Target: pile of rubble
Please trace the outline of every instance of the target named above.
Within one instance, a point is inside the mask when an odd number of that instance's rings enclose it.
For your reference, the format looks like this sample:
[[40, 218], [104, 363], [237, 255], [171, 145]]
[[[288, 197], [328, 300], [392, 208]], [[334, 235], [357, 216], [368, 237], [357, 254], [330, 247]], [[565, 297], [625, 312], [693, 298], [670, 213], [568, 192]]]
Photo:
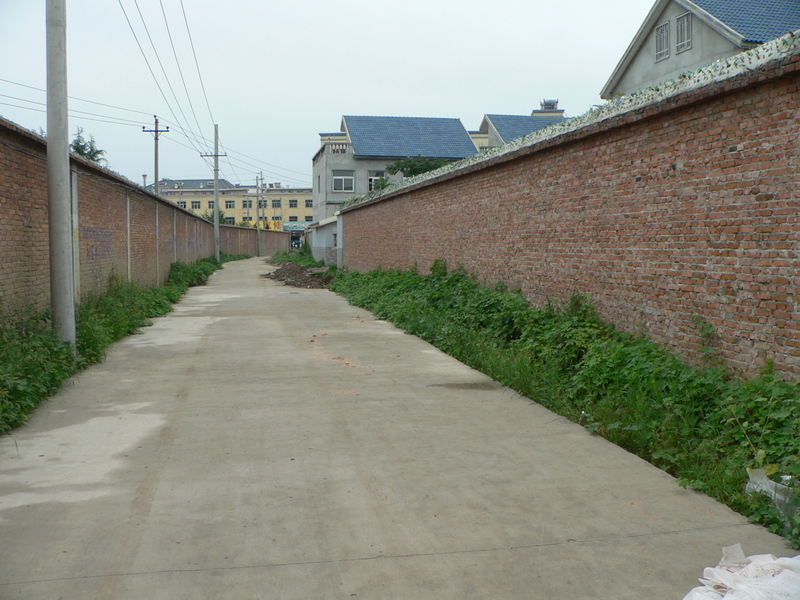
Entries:
[[281, 263], [276, 271], [263, 275], [263, 277], [282, 282], [289, 286], [301, 288], [314, 289], [327, 288], [330, 281], [330, 277], [325, 277], [322, 272], [326, 269], [311, 269], [292, 262]]

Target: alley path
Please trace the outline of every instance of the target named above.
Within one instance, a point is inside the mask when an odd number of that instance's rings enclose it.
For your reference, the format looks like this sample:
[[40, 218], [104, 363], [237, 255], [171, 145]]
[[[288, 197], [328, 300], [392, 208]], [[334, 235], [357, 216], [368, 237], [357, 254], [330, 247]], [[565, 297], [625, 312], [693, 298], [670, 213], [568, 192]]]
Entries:
[[795, 555], [781, 540], [705, 496], [679, 487], [667, 474], [522, 397], [328, 291], [291, 288], [259, 276], [274, 268], [258, 259], [226, 264], [205, 286], [191, 289], [171, 314], [113, 347], [104, 363], [88, 369], [37, 410], [28, 425], [0, 439], [0, 598], [33, 600], [366, 599], [681, 599], [707, 567], [718, 563], [721, 547], [741, 541], [746, 554]]

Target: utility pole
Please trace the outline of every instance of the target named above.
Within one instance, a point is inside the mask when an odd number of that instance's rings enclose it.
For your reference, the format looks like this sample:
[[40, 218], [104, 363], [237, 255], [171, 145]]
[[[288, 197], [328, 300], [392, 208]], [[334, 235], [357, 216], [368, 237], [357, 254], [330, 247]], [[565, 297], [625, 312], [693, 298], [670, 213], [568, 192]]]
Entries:
[[70, 343], [74, 348], [76, 341], [76, 323], [75, 314], [72, 216], [70, 174], [66, 43], [66, 0], [47, 0], [46, 10], [47, 78], [47, 163], [49, 239], [50, 274], [50, 289], [53, 327], [61, 340]]
[[160, 195], [159, 184], [159, 147], [158, 143], [159, 139], [159, 134], [169, 132], [169, 128], [167, 125], [166, 129], [159, 129], [159, 122], [158, 117], [154, 115], [155, 125], [154, 129], [150, 130], [146, 129], [144, 125], [141, 131], [146, 132], [154, 133], [155, 144], [154, 173], [154, 192], [156, 195]]
[[261, 206], [260, 192], [261, 190], [259, 180], [259, 176], [256, 176], [256, 248], [257, 256], [261, 257], [260, 244], [260, 204]]
[[219, 263], [220, 257], [220, 245], [219, 222], [219, 156], [227, 156], [219, 154], [219, 146], [218, 125], [215, 123], [214, 151], [214, 155], [201, 155], [201, 157], [209, 157], [213, 156], [214, 160], [214, 226], [215, 248], [215, 258]]

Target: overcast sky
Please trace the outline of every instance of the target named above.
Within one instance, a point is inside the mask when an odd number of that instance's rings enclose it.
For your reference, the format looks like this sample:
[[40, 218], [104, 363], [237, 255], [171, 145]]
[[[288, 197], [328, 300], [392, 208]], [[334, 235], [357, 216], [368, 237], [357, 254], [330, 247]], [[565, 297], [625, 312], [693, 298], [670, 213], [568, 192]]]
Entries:
[[[161, 136], [159, 176], [175, 179], [212, 177], [211, 161], [199, 155], [213, 152], [213, 123], [218, 122], [221, 142], [229, 157], [221, 159], [221, 176], [234, 183], [255, 184], [256, 173], [263, 171], [266, 181], [295, 186], [311, 184], [311, 159], [319, 147], [319, 133], [338, 131], [342, 115], [380, 115], [460, 118], [467, 130], [477, 130], [484, 114], [529, 114], [545, 98], [558, 98], [567, 116], [577, 116], [601, 101], [599, 93], [653, 4], [648, 0], [617, 0], [611, 3], [588, 0], [533, 1], [515, 0], [407, 0], [403, 2], [369, 0], [66, 0], [71, 135], [80, 127], [106, 152], [109, 168], [140, 184], [144, 173], [153, 182], [153, 137], [141, 128], [153, 129], [153, 114], [172, 130]], [[34, 131], [47, 126], [44, 110], [46, 81], [45, 0], [0, 0], [0, 115]]]

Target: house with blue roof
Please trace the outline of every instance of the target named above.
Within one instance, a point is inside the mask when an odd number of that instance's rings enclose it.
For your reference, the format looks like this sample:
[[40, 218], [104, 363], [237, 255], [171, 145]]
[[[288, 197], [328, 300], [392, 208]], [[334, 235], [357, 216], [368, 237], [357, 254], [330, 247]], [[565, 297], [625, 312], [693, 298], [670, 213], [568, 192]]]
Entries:
[[373, 116], [343, 116], [339, 133], [321, 133], [321, 146], [313, 159], [313, 186], [314, 220], [318, 222], [332, 216], [346, 200], [354, 196], [366, 194], [372, 190], [381, 178], [386, 177], [385, 167], [401, 159], [417, 157], [436, 158], [456, 160], [475, 154], [477, 149], [469, 133], [458, 118], [440, 118]]
[[800, 29], [800, 0], [658, 0], [648, 14], [602, 91], [602, 99], [611, 99], [620, 95], [627, 95], [677, 77], [683, 73], [701, 68], [786, 34]]
[[531, 115], [517, 115], [485, 114], [479, 129], [479, 133], [487, 135], [487, 143], [489, 147], [500, 146], [512, 140], [534, 132], [551, 124], [560, 122], [564, 120], [564, 109], [558, 109], [558, 100], [543, 100], [540, 105], [540, 110], [533, 110]]

